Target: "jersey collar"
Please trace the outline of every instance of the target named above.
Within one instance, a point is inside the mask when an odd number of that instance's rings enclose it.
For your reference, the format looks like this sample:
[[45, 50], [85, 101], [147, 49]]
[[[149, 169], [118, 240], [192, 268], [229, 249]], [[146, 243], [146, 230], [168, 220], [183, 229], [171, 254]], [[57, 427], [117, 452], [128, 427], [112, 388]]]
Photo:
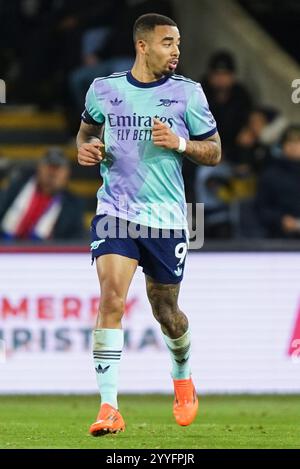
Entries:
[[165, 83], [169, 78], [169, 76], [165, 76], [160, 79], [156, 81], [150, 82], [141, 82], [134, 78], [131, 72], [132, 71], [128, 71], [126, 76], [129, 83], [137, 87], [142, 88], [150, 88], [159, 86]]

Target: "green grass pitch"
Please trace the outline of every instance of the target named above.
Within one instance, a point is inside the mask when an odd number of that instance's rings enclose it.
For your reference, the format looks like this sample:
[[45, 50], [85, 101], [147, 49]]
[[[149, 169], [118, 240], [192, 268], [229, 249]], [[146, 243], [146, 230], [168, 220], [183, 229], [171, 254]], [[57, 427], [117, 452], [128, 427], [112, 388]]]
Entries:
[[119, 400], [120, 408], [127, 426], [125, 433], [95, 438], [88, 435], [89, 424], [93, 422], [98, 406], [98, 396], [0, 396], [0, 448], [94, 448], [119, 449], [146, 448], [150, 449], [239, 448], [300, 448], [300, 395], [282, 396], [204, 396], [200, 398], [199, 414], [195, 422], [189, 427], [179, 427], [172, 418], [172, 396], [139, 395], [137, 396], [121, 396]]

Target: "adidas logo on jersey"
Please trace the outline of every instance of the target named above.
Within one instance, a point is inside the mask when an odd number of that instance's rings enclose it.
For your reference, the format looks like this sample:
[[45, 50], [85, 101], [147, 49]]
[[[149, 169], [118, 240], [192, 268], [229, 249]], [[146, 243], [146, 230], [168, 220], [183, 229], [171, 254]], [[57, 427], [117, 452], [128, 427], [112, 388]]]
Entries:
[[118, 100], [117, 96], [115, 99], [116, 100], [110, 100], [110, 102], [113, 106], [117, 106], [123, 102], [123, 100]]

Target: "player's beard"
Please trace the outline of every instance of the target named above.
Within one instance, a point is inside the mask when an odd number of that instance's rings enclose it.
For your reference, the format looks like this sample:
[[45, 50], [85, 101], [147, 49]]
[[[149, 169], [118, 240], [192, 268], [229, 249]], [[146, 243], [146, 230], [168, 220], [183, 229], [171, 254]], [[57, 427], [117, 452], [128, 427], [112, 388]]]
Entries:
[[171, 70], [169, 68], [165, 74], [165, 76], [169, 76], [168, 77], [172, 76], [175, 72], [175, 70]]
[[169, 77], [175, 72], [173, 71], [168, 69], [164, 69], [160, 72], [155, 73], [156, 79], [158, 80], [164, 77]]
[[158, 80], [163, 77], [169, 77], [173, 75], [175, 73], [176, 69], [177, 68], [173, 69], [169, 68], [169, 61], [168, 63], [164, 65], [162, 69], [161, 68], [159, 72], [154, 73], [156, 77]]

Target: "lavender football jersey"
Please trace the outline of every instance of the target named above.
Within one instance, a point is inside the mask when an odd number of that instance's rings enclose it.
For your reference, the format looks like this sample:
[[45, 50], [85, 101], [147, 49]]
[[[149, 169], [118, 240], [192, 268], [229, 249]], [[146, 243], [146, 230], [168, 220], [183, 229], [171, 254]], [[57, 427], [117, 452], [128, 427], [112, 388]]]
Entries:
[[186, 229], [186, 205], [182, 169], [183, 155], [175, 151], [155, 146], [152, 141], [153, 117], [164, 123], [177, 135], [192, 140], [203, 140], [217, 132], [215, 119], [210, 112], [206, 98], [200, 84], [179, 75], [166, 76], [156, 82], [146, 83], [137, 81], [130, 72], [124, 72], [97, 79], [91, 84], [86, 96], [86, 108], [81, 117], [87, 123], [104, 124], [104, 139], [106, 155], [100, 166], [103, 183], [97, 194], [98, 201], [97, 214], [108, 214], [150, 227], [168, 229]]

